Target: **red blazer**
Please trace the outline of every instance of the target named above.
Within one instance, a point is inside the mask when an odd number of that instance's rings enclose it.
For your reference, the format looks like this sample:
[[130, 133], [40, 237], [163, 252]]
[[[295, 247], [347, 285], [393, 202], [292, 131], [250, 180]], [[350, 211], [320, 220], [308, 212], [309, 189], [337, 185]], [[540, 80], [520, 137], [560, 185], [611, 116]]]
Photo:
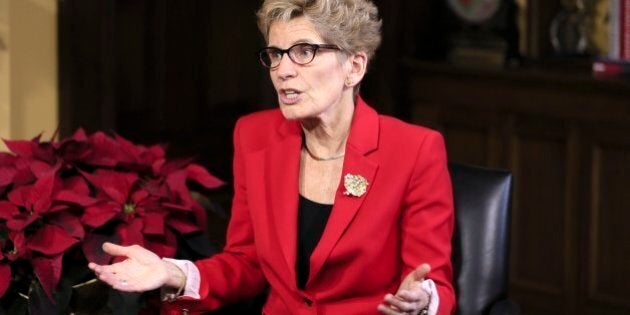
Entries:
[[[405, 276], [421, 263], [430, 263], [432, 270], [428, 277], [436, 283], [440, 300], [439, 314], [452, 314], [455, 304], [454, 291], [452, 286], [451, 239], [454, 223], [451, 186], [443, 140], [439, 133], [422, 127], [408, 124], [390, 117], [379, 115], [359, 98], [356, 107], [346, 148], [341, 182], [337, 190], [332, 211], [320, 241], [311, 256], [309, 279], [303, 291], [297, 288], [296, 271], [298, 187], [299, 160], [302, 141], [302, 132], [298, 122], [285, 120], [278, 109], [263, 111], [245, 116], [237, 122], [234, 134], [234, 180], [235, 190], [226, 246], [223, 252], [195, 263], [201, 274], [200, 300], [181, 299], [170, 304], [171, 309], [205, 310], [212, 309], [261, 293], [267, 285], [270, 290], [263, 314], [377, 314], [376, 308], [387, 292], [394, 293]], [[343, 177], [347, 174], [361, 175], [369, 182], [367, 192], [360, 197], [344, 195]]]

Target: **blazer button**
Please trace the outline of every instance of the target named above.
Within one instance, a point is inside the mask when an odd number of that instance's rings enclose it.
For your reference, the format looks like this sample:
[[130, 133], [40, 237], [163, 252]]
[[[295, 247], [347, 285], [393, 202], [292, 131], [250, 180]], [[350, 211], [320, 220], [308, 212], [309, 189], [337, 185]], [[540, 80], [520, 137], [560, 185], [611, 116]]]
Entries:
[[305, 304], [310, 307], [311, 305], [312, 307], [313, 301], [307, 298], [303, 297], [302, 299]]

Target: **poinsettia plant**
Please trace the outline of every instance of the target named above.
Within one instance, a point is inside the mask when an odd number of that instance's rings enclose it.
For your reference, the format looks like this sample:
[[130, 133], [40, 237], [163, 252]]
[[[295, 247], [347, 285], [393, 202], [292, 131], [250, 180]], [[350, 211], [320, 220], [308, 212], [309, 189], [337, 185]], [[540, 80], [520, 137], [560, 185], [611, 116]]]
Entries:
[[[71, 289], [95, 277], [86, 269], [87, 261], [105, 264], [118, 259], [105, 254], [100, 247], [105, 240], [124, 245], [140, 244], [162, 257], [174, 257], [185, 239], [200, 240], [206, 225], [206, 211], [193, 196], [190, 189], [193, 185], [207, 189], [217, 188], [223, 183], [191, 159], [167, 159], [164, 145], [147, 146], [135, 144], [119, 135], [110, 136], [102, 132], [88, 134], [80, 128], [70, 137], [60, 140], [41, 141], [41, 135], [31, 140], [3, 140], [10, 152], [0, 152], [0, 299], [11, 295], [11, 300], [21, 297], [29, 303], [30, 313], [37, 307], [55, 306], [56, 311], [65, 312], [71, 300]], [[4, 299], [0, 310], [21, 308]]]

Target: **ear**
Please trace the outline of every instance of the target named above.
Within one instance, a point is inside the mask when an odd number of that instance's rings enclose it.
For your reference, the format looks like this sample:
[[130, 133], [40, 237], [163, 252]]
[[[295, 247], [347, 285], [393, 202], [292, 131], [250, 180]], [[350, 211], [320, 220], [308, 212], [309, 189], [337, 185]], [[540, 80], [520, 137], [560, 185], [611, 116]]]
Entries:
[[348, 57], [350, 68], [345, 81], [345, 85], [352, 88], [358, 85], [362, 80], [366, 72], [367, 68], [368, 58], [365, 52], [360, 51]]

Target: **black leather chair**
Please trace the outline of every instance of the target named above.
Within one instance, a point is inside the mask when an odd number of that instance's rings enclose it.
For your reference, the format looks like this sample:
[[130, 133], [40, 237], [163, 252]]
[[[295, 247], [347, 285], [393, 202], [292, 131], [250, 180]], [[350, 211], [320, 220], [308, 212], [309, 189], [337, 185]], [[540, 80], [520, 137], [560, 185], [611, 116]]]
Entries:
[[453, 248], [452, 260], [454, 267], [455, 286], [457, 297], [457, 315], [513, 314], [521, 314], [518, 306], [507, 298], [508, 275], [509, 219], [510, 198], [512, 179], [511, 172], [450, 163], [449, 168], [451, 175], [454, 193], [456, 226], [452, 244]]

